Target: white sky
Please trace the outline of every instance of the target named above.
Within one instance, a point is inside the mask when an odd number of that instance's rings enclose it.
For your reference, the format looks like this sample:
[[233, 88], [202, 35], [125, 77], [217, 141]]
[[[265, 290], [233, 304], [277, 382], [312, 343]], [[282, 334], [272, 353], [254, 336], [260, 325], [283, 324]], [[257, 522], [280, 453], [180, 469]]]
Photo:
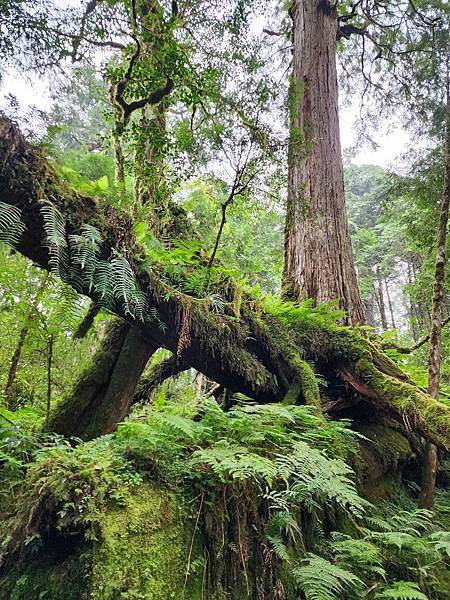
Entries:
[[[5, 106], [5, 95], [12, 94], [17, 97], [22, 110], [25, 111], [33, 106], [42, 110], [50, 109], [51, 102], [49, 94], [48, 82], [41, 79], [24, 77], [20, 74], [15, 74], [6, 74], [2, 81], [0, 92], [0, 108]], [[406, 151], [410, 142], [410, 136], [403, 130], [399, 128], [383, 132], [377, 132], [373, 137], [379, 147], [375, 150], [368, 147], [362, 147], [350, 162], [356, 164], [373, 164], [386, 167], [394, 164], [399, 155]], [[340, 119], [341, 141], [343, 151], [353, 146], [356, 140], [356, 133], [353, 126], [356, 111], [350, 107], [345, 107], [340, 109]]]

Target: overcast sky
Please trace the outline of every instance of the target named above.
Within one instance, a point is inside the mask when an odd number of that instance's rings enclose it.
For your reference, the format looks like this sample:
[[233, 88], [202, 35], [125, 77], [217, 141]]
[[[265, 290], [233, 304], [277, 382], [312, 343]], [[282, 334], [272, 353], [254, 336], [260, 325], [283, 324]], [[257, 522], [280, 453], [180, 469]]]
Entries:
[[[22, 111], [34, 106], [42, 110], [48, 110], [51, 104], [48, 85], [45, 81], [35, 78], [31, 81], [19, 74], [7, 74], [3, 80], [0, 92], [0, 108], [5, 105], [5, 94], [12, 94], [18, 98]], [[380, 132], [373, 136], [379, 147], [377, 151], [367, 147], [361, 149], [350, 162], [357, 164], [374, 164], [386, 167], [395, 163], [398, 156], [408, 149], [409, 137], [406, 132], [400, 129], [394, 129], [388, 132]], [[356, 111], [350, 107], [345, 107], [340, 110], [340, 123], [342, 147], [344, 151], [354, 145], [356, 136], [353, 125]]]

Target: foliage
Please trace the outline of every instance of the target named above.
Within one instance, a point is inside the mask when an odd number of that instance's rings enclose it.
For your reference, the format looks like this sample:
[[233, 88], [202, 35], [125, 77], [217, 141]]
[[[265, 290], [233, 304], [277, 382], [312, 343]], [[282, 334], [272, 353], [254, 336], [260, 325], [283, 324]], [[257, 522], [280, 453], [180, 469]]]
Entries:
[[342, 595], [356, 592], [364, 586], [363, 582], [356, 576], [349, 572], [333, 564], [321, 557], [313, 554], [309, 554], [300, 565], [293, 570], [294, 577], [298, 581], [300, 588], [304, 593], [308, 600], [334, 600], [343, 596]]

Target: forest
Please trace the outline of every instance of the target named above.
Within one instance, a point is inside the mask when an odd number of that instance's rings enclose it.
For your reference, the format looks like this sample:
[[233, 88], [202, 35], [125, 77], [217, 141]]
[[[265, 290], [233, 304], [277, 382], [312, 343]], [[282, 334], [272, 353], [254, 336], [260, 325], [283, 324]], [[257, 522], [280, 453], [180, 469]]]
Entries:
[[[448, 221], [450, 198], [450, 5], [443, 0], [0, 0], [0, 600], [450, 600], [450, 283]], [[356, 160], [364, 148], [375, 148], [384, 131], [396, 151], [383, 165]], [[44, 106], [37, 103], [40, 89], [46, 88]]]

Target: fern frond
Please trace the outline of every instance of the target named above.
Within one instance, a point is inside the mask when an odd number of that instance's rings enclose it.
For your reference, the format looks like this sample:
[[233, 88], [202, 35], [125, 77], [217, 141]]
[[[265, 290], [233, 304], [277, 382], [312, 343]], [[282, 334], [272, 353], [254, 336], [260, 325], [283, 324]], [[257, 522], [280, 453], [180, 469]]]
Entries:
[[1, 202], [0, 203], [0, 241], [9, 245], [14, 246], [18, 244], [22, 235], [25, 230], [25, 226], [21, 219], [21, 211], [17, 207]]
[[378, 592], [375, 597], [380, 599], [399, 600], [428, 600], [428, 598], [425, 594], [421, 592], [419, 587], [416, 583], [405, 581], [398, 581]]
[[46, 245], [49, 250], [49, 265], [52, 272], [59, 276], [64, 276], [67, 271], [68, 258], [65, 220], [59, 209], [49, 201], [45, 201], [41, 208], [41, 212], [43, 219], [43, 225], [46, 236]]
[[351, 593], [355, 594], [364, 589], [365, 585], [356, 575], [342, 568], [315, 554], [309, 553], [299, 566], [293, 569], [293, 574], [296, 581], [308, 600], [340, 600], [343, 598], [350, 598]]
[[450, 557], [450, 532], [446, 531], [438, 531], [430, 535], [430, 540], [433, 544], [436, 550], [443, 554], [446, 554], [449, 559]]
[[126, 258], [122, 256], [117, 256], [111, 260], [111, 269], [113, 285], [113, 293], [116, 298], [123, 302], [125, 313], [139, 320], [144, 321], [148, 306], [148, 301], [146, 296], [140, 289], [136, 281], [135, 275], [130, 264]]
[[266, 536], [272, 547], [276, 555], [282, 560], [288, 563], [291, 562], [291, 558], [289, 554], [288, 549], [281, 536], [276, 534], [272, 535], [266, 533]]
[[69, 235], [69, 241], [73, 263], [79, 267], [80, 271], [80, 276], [81, 282], [91, 290], [93, 286], [94, 273], [96, 271], [102, 238], [100, 233], [95, 227], [88, 224], [84, 224], [81, 231], [81, 235]]

